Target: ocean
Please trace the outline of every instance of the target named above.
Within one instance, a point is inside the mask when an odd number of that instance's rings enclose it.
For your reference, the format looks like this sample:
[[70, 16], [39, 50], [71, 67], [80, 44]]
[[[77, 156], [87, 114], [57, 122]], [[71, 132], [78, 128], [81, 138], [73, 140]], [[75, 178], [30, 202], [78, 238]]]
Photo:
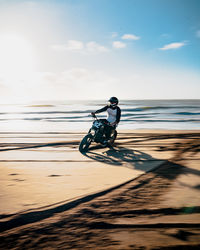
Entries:
[[[11, 132], [30, 132], [34, 133], [47, 132], [56, 132], [83, 131], [87, 131], [91, 126], [93, 119], [90, 115], [91, 111], [99, 109], [107, 104], [106, 101], [96, 101], [67, 101], [45, 102], [26, 104], [0, 104], [0, 133]], [[200, 100], [121, 100], [119, 105], [122, 111], [121, 121], [118, 127], [118, 130], [131, 129], [158, 129], [195, 130], [200, 129]], [[106, 113], [102, 113], [97, 116], [101, 118], [106, 118]]]

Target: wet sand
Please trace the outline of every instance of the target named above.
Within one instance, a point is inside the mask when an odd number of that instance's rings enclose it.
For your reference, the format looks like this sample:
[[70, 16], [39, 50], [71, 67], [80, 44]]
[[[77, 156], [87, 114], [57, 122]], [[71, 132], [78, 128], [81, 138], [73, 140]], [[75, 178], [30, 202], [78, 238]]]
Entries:
[[109, 149], [94, 145], [87, 154], [83, 155], [78, 150], [78, 145], [83, 133], [50, 134], [20, 133], [6, 134], [1, 132], [0, 155], [0, 168], [1, 172], [0, 193], [0, 249], [124, 249], [177, 249], [181, 246], [185, 249], [199, 249], [200, 243], [200, 131], [140, 131], [120, 131], [118, 138], [114, 147]]

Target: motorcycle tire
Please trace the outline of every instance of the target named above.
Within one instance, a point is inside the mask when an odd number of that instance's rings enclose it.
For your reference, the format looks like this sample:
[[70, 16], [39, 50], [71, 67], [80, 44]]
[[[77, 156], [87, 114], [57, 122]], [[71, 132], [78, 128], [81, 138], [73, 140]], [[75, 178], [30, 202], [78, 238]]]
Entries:
[[81, 153], [86, 152], [87, 152], [88, 149], [92, 141], [93, 136], [91, 134], [87, 134], [82, 140], [79, 145], [79, 150]]

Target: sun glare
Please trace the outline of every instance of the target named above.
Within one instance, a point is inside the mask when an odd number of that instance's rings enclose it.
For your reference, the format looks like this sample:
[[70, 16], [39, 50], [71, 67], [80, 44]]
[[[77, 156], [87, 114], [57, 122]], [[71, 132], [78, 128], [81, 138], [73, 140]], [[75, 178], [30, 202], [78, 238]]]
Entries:
[[5, 34], [7, 35], [0, 35], [0, 76], [3, 80], [4, 84], [8, 85], [9, 86], [17, 87], [18, 84], [25, 84], [25, 79], [29, 79], [27, 78], [34, 72], [35, 64], [34, 54], [32, 46], [30, 42], [24, 38], [20, 36], [9, 34]]

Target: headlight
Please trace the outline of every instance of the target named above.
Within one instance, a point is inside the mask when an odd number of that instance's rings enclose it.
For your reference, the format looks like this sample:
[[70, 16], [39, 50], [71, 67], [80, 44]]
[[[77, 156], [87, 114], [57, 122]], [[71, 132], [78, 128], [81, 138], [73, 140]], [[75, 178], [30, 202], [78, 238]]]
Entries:
[[95, 133], [95, 130], [92, 129], [90, 132], [90, 135], [91, 133], [94, 137]]

